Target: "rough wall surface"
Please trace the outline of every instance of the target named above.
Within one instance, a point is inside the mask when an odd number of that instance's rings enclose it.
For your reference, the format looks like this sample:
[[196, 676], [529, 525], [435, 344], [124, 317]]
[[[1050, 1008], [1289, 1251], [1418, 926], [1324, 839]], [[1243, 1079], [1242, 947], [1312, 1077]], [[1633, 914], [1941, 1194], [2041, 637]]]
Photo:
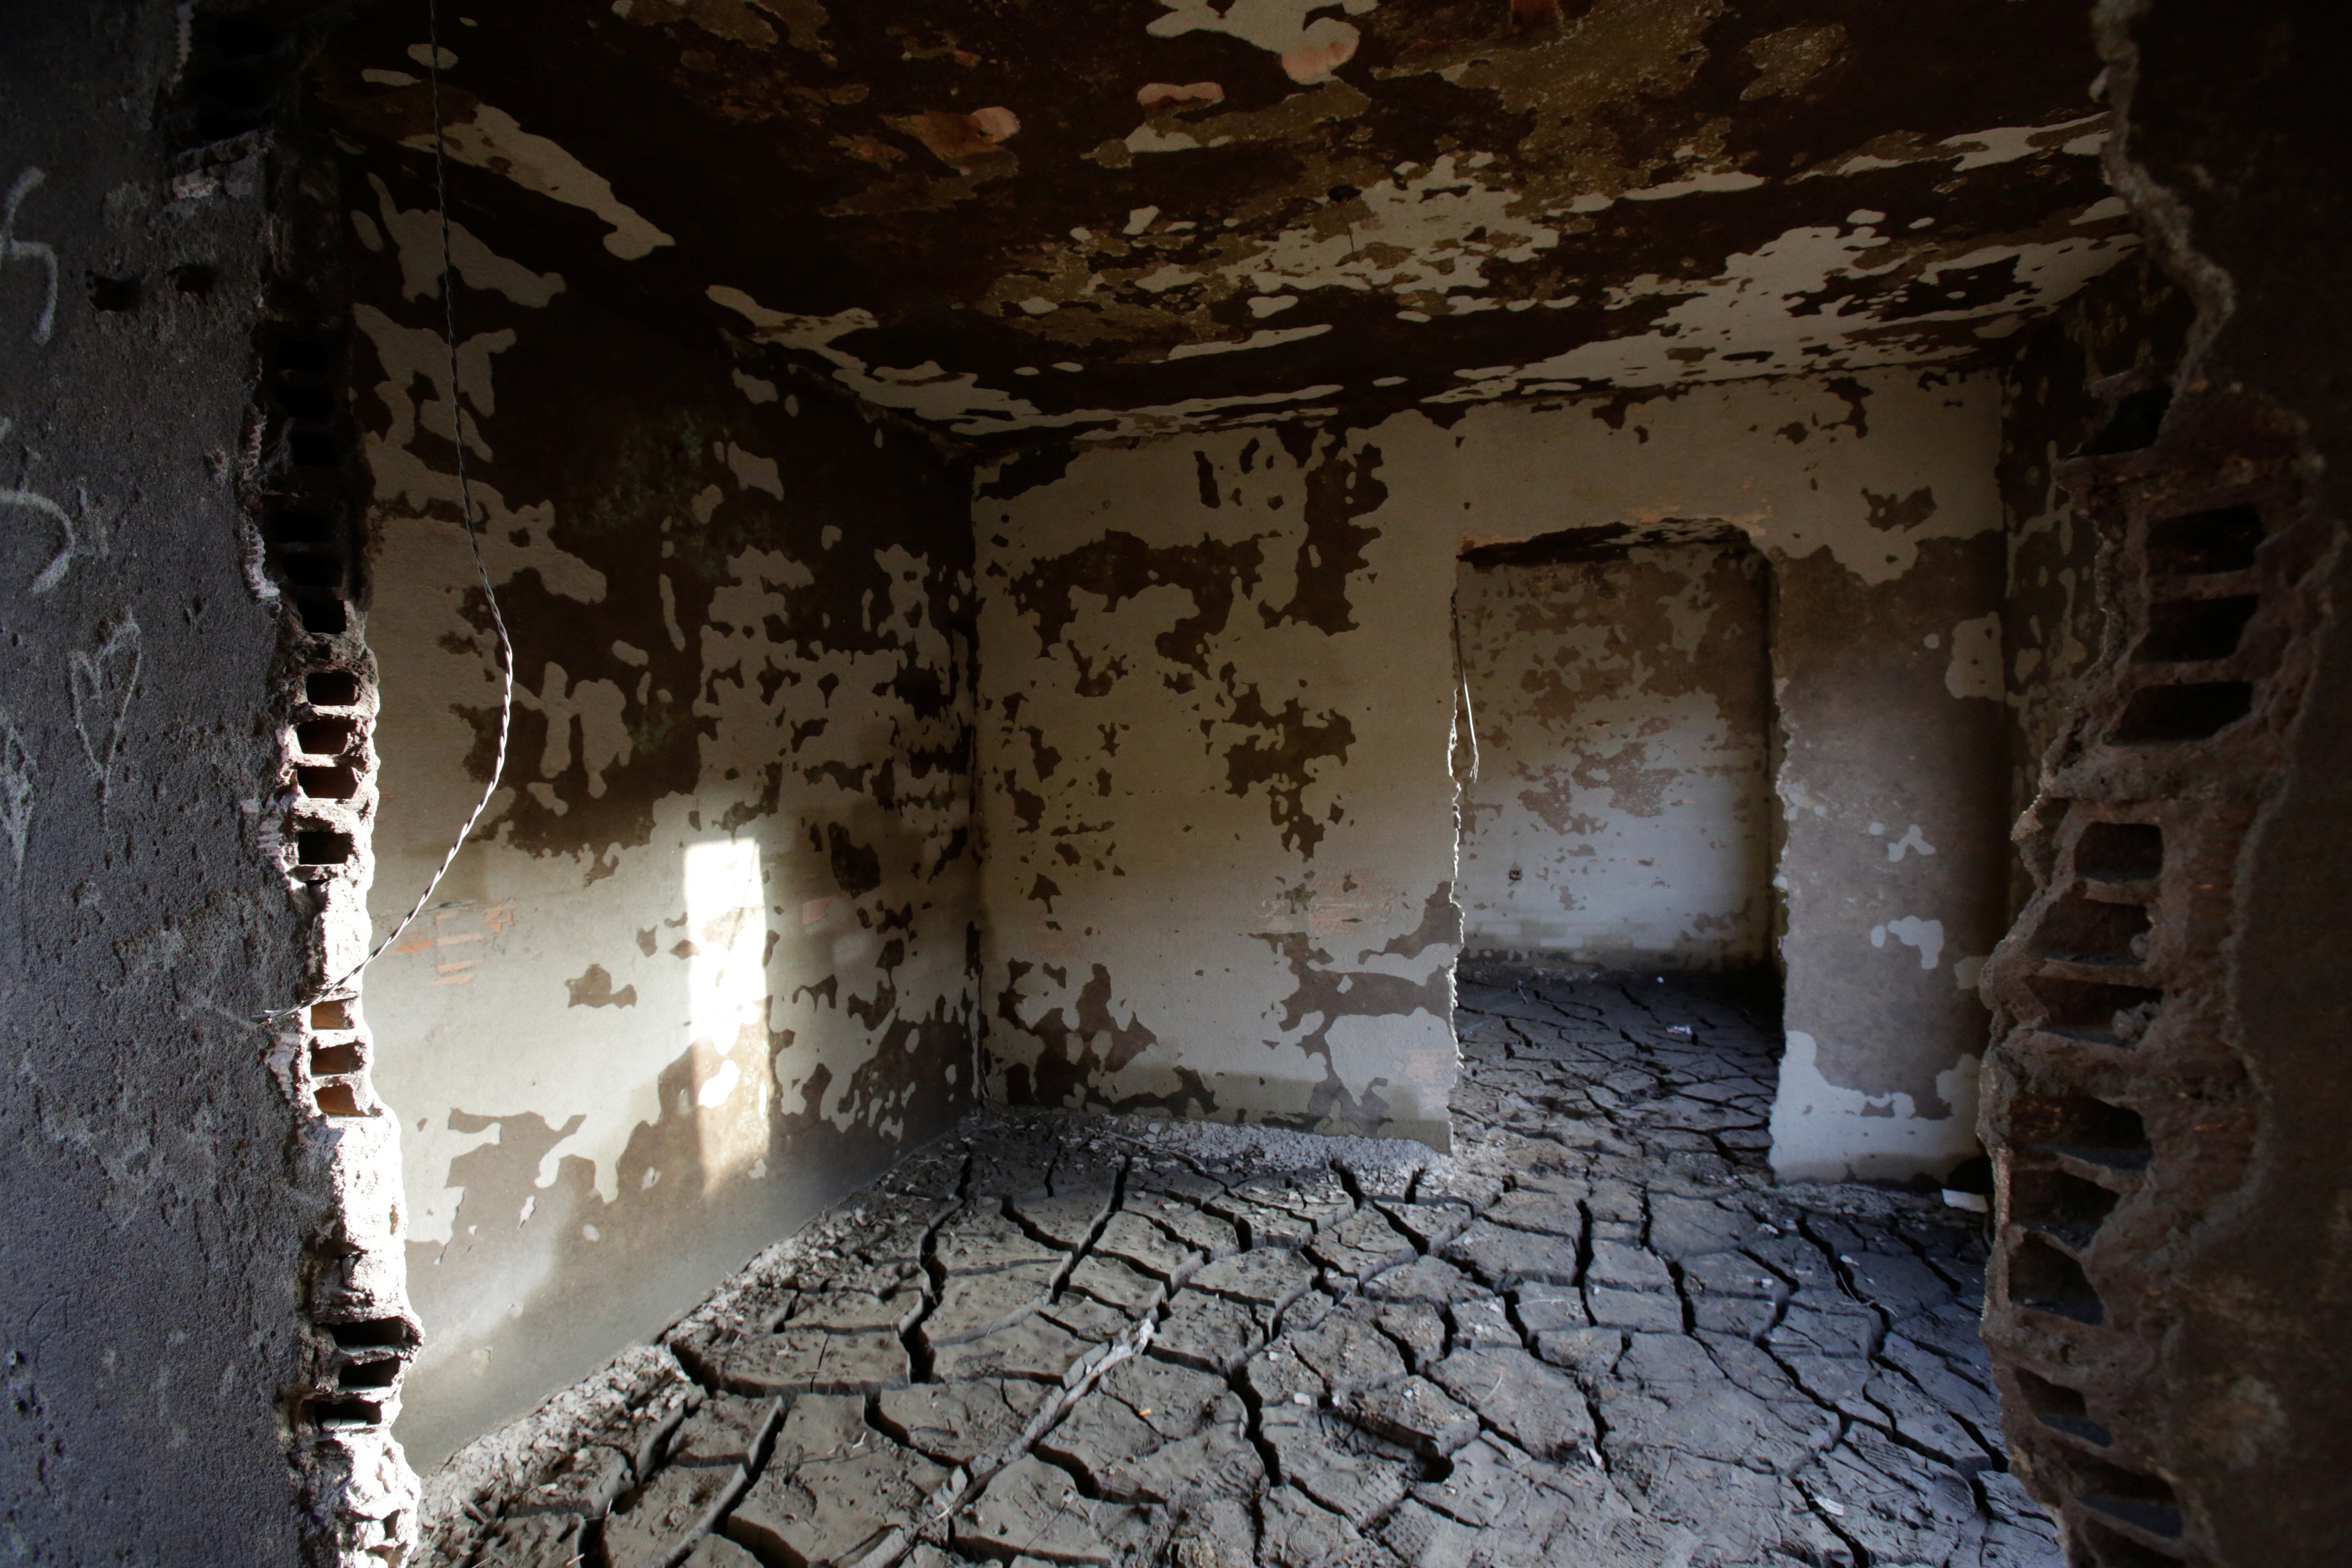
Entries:
[[[415, 1336], [402, 1297], [389, 1123], [357, 1113], [341, 1002], [296, 1005], [351, 963], [363, 932], [364, 821], [349, 801], [315, 798], [293, 764], [315, 679], [353, 685], [365, 652], [348, 633], [346, 507], [357, 466], [333, 377], [341, 322], [311, 163], [266, 126], [296, 38], [143, 5], [12, 6], [0, 16], [0, 493], [10, 658], [0, 696], [0, 847], [11, 1089], [0, 1103], [8, 1178], [0, 1233], [0, 1322], [8, 1391], [0, 1445], [0, 1553], [16, 1561], [274, 1563], [366, 1561], [405, 1538], [415, 1486], [383, 1429], [383, 1399]], [[319, 521], [306, 576], [278, 547], [279, 520], [297, 511]]]
[[[486, 562], [516, 645], [513, 746], [499, 797], [423, 917], [369, 976], [379, 1091], [398, 1115], [406, 1163], [410, 1278], [425, 1334], [399, 1432], [422, 1467], [657, 1331], [754, 1250], [943, 1128], [972, 1102], [974, 859], [970, 826], [971, 596], [966, 480], [919, 436], [877, 425], [833, 395], [778, 386], [743, 371], [715, 335], [680, 340], [643, 321], [611, 279], [561, 270], [561, 240], [488, 179], [467, 189], [452, 235], [469, 470]], [[355, 377], [374, 487], [373, 641], [382, 666], [383, 810], [373, 912], [382, 931], [415, 899], [488, 777], [499, 704], [491, 624], [460, 527], [436, 222], [428, 182], [414, 161], [352, 160], [342, 191], [357, 258]]]
[[1454, 542], [1446, 529], [1402, 530], [1379, 522], [1443, 472], [1444, 434], [1416, 417], [1370, 437], [1305, 427], [1086, 453], [1054, 482], [1015, 495], [1016, 468], [980, 485], [982, 742], [989, 942], [987, 1027], [993, 1083], [1013, 1102], [1175, 1112], [1444, 1141], [1455, 1057], [1449, 1019], [1459, 916], [1453, 900], [1454, 786], [1447, 758], [1453, 682], [1447, 619]]
[[[2026, 811], [2039, 789], [2044, 756], [2067, 719], [2082, 677], [2101, 652], [2112, 592], [2103, 596], [2097, 582], [2098, 531], [2064, 493], [2057, 477], [2061, 461], [2088, 448], [2128, 449], [2145, 444], [2162, 413], [2193, 311], [2188, 300], [2144, 256], [2105, 274], [2055, 311], [2017, 334], [2001, 366], [2003, 410], [2000, 479], [2009, 544], [2008, 583], [2002, 614], [2002, 657], [2011, 721], [2011, 816]], [[2021, 860], [2011, 864], [2011, 910], [2021, 910], [2032, 887]]]
[[1896, 372], [1466, 411], [1444, 426], [1413, 414], [1358, 432], [1298, 427], [1087, 450], [1060, 463], [1006, 464], [978, 488], [990, 1055], [1013, 1098], [1427, 1131], [1453, 1069], [1443, 1009], [1444, 970], [1454, 951], [1451, 596], [1461, 550], [1569, 532], [1587, 545], [1745, 533], [1770, 562], [1777, 586], [1774, 682], [1787, 748], [1776, 783], [1786, 834], [1790, 1053], [1774, 1121], [1783, 1175], [1898, 1174], [1948, 1166], [1974, 1150], [1974, 1071], [1986, 1030], [1974, 970], [2000, 931], [2003, 795], [1995, 381]]
[[1469, 714], [1475, 714], [1477, 774], [1462, 784], [1460, 868], [1465, 954], [1524, 963], [1596, 963], [1610, 968], [1721, 969], [1767, 963], [1774, 933], [1770, 710], [1765, 563], [1746, 548], [1703, 544], [1602, 548], [1587, 559], [1542, 563], [1465, 560], [1454, 597]]
[[[2130, 253], [2129, 223], [2097, 175], [2105, 114], [2084, 92], [2096, 69], [2082, 0], [1062, 0], [1051, 6], [913, 0], [866, 6], [806, 0], [514, 0], [466, 17], [446, 40], [445, 92], [460, 162], [547, 198], [581, 265], [620, 258], [649, 301], [750, 334], [868, 400], [985, 441], [1057, 431], [1139, 436], [1251, 420], [1270, 406], [1304, 417], [1450, 406], [1523, 395], [1979, 358], [1984, 346]], [[365, 9], [320, 73], [328, 113], [351, 136], [414, 146], [427, 130], [420, 5]]]
[[2146, 223], [2155, 253], [2199, 308], [2172, 405], [2152, 446], [2081, 458], [2065, 477], [2107, 537], [2118, 626], [2058, 747], [2042, 807], [2021, 830], [2038, 891], [1986, 977], [2005, 1029], [1988, 1070], [1986, 1136], [1996, 1155], [1998, 1237], [1985, 1321], [2021, 1477], [2063, 1516], [2077, 1560], [2102, 1568], [2341, 1563], [2352, 1552], [2344, 1345], [2352, 1338], [2352, 1194], [2341, 1152], [2352, 1097], [2340, 1046], [2352, 1024], [2342, 972], [2352, 927], [2343, 819], [2352, 809], [2352, 636], [2340, 611], [2352, 586], [2342, 523], [2352, 502], [2352, 391], [2342, 374], [2352, 290], [2340, 259], [2352, 215], [2336, 66], [2352, 42], [2343, 14], [2290, 3], [2234, 8], [2227, 17], [2163, 0], [2103, 8], [2103, 44], [2126, 136], [2109, 168]]

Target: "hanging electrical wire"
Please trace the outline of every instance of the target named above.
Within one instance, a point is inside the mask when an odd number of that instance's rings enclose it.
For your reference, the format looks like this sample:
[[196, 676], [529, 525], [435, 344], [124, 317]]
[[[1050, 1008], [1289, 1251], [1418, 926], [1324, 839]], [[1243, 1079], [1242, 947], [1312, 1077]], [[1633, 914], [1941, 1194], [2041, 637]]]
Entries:
[[442, 55], [439, 38], [437, 0], [427, 0], [427, 62], [433, 138], [433, 161], [441, 254], [441, 279], [452, 430], [461, 517], [475, 574], [484, 595], [497, 639], [501, 690], [497, 742], [488, 781], [438, 867], [408, 910], [355, 966], [321, 987], [308, 1000], [269, 1016], [283, 1017], [344, 991], [401, 937], [425, 910], [488, 808], [501, 782], [509, 747], [512, 715], [515, 660], [512, 641], [481, 552], [467, 470], [464, 399], [460, 376], [454, 269], [446, 178], [446, 157], [439, 88]]
[[1470, 752], [1469, 779], [1474, 782], [1479, 777], [1480, 758], [1466, 658], [1463, 647], [1458, 591], [1451, 605], [1454, 652], [1455, 660], [1459, 700], [1464, 721], [1464, 732], [1467, 740]]

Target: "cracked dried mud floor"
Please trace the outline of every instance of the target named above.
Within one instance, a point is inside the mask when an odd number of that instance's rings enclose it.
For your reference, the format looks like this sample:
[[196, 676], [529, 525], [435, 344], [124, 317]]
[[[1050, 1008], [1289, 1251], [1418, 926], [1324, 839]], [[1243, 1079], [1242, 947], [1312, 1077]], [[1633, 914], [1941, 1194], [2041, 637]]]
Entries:
[[988, 1111], [761, 1258], [667, 1335], [461, 1457], [435, 1482], [424, 1561], [508, 1565], [806, 1564], [1174, 1564], [1177, 1568], [1780, 1564], [2055, 1568], [2054, 1532], [2006, 1470], [1978, 1324], [1983, 1248], [1973, 1220], [1927, 1199], [1858, 1185], [1773, 1187], [1764, 1161], [1776, 1040], [1767, 1012], [1720, 985], [1464, 982], [1458, 1020], [1466, 1072], [1455, 1097], [1456, 1158], [1391, 1142], [1042, 1112]]

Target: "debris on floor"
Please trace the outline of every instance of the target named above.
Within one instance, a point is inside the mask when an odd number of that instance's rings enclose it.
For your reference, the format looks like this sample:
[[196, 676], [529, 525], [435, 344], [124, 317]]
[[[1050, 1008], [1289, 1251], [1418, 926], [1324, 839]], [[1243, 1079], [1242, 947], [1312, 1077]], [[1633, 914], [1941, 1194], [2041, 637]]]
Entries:
[[1161, 1564], [1182, 1568], [1477, 1568], [1922, 1564], [1941, 1568], [2056, 1568], [2055, 1532], [2007, 1472], [1978, 1323], [1984, 1250], [1976, 1221], [1926, 1195], [1853, 1184], [1772, 1187], [1764, 1160], [1776, 1042], [1769, 1008], [1726, 984], [1641, 981], [1462, 983], [1454, 1158], [1412, 1144], [1202, 1124], [1000, 1110], [982, 1114], [759, 1260], [653, 1346], [464, 1453], [429, 1484], [425, 1563], [537, 1568], [583, 1562], [610, 1568]]

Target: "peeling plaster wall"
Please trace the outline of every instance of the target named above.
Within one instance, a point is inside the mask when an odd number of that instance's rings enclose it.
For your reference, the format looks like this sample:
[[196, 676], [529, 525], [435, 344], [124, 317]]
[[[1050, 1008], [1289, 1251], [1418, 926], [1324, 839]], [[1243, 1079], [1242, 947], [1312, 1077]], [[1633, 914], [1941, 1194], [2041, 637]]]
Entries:
[[1538, 963], [1567, 960], [1617, 967], [1729, 968], [1766, 963], [1773, 933], [1770, 709], [1764, 562], [1751, 551], [1705, 543], [1622, 548], [1595, 559], [1538, 564], [1463, 563], [1455, 597], [1469, 713], [1475, 715], [1477, 774], [1462, 786], [1461, 876], [1465, 954]]
[[[720, 340], [680, 341], [642, 321], [604, 278], [552, 266], [529, 222], [468, 207], [453, 233], [468, 463], [485, 558], [517, 645], [513, 741], [500, 793], [426, 912], [370, 973], [379, 1092], [399, 1115], [407, 1176], [409, 1277], [426, 1334], [398, 1430], [422, 1467], [659, 1328], [751, 1252], [941, 1129], [971, 1102], [975, 863], [970, 824], [971, 610], [967, 484], [923, 437], [876, 424], [831, 395], [770, 384], [732, 363]], [[374, 486], [373, 641], [382, 666], [383, 804], [373, 913], [383, 932], [415, 899], [488, 777], [499, 710], [489, 619], [462, 536], [430, 189], [394, 166], [352, 166], [343, 187], [361, 259], [359, 382]]]
[[[1386, 444], [1293, 426], [1255, 435], [1086, 452], [1054, 483], [1021, 493], [1018, 467], [980, 486], [973, 509], [981, 544], [988, 1038], [994, 1089], [1015, 1102], [1138, 1109], [1445, 1141], [1445, 1100], [1456, 1070], [1449, 1013], [1459, 917], [1453, 902], [1453, 784], [1446, 757], [1452, 681], [1444, 608], [1454, 546], [1443, 531], [1405, 532], [1370, 523], [1398, 503]], [[1397, 427], [1417, 452], [1444, 437], [1416, 418]]]
[[[483, 7], [449, 38], [443, 84], [458, 189], [497, 180], [541, 197], [586, 260], [625, 259], [646, 298], [730, 323], [866, 400], [987, 442], [1065, 434], [1144, 436], [1247, 424], [1270, 406], [1307, 419], [1603, 389], [1933, 361], [1967, 363], [2130, 252], [2129, 222], [2098, 174], [2106, 127], [2083, 0], [1911, 0], [1902, 6], [1756, 0], [1063, 0], [1052, 6], [684, 0]], [[363, 9], [316, 74], [327, 121], [363, 142], [417, 147], [429, 130], [417, 9]]]
[[1407, 414], [1359, 432], [1299, 426], [1093, 448], [1004, 465], [979, 485], [989, 1055], [996, 1082], [1014, 1099], [1384, 1128], [1435, 1139], [1452, 1061], [1441, 1002], [1454, 944], [1451, 599], [1461, 550], [1574, 530], [1590, 544], [1737, 529], [1768, 558], [1775, 584], [1774, 697], [1787, 746], [1779, 769], [1790, 1050], [1775, 1119], [1776, 1163], [1790, 1176], [1939, 1171], [1973, 1151], [1974, 1074], [1988, 1026], [1974, 973], [2000, 929], [2006, 773], [2000, 634], [1999, 385], [1990, 375], [1890, 371], [1462, 410], [1445, 424]]

